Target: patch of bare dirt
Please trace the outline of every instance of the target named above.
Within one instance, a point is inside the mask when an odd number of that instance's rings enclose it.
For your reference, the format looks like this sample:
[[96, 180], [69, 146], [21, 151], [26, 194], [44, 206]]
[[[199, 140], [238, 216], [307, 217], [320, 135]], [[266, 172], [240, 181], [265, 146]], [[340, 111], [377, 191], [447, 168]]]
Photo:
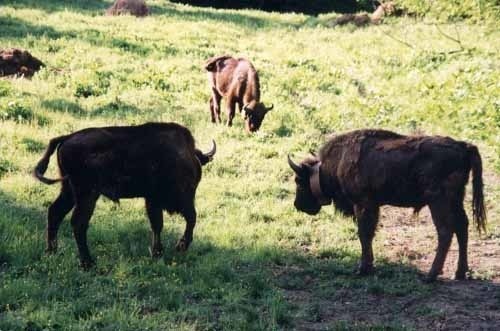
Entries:
[[[490, 233], [479, 237], [471, 221], [469, 233], [469, 264], [472, 280], [464, 281], [453, 280], [458, 258], [458, 246], [455, 237], [448, 254], [442, 275], [437, 283], [433, 285], [422, 284], [422, 288], [427, 290], [412, 292], [402, 295], [389, 295], [384, 292], [378, 293], [346, 287], [342, 288], [332, 283], [330, 291], [335, 294], [326, 299], [324, 295], [319, 296], [313, 285], [307, 285], [298, 289], [282, 289], [285, 297], [290, 304], [303, 312], [306, 307], [315, 307], [312, 314], [297, 315], [294, 320], [294, 330], [325, 330], [337, 327], [344, 321], [343, 325], [364, 327], [377, 326], [396, 326], [419, 330], [500, 330], [500, 239], [497, 223], [490, 225]], [[417, 218], [413, 214], [413, 210], [385, 206], [381, 211], [381, 218], [374, 244], [376, 262], [384, 258], [393, 263], [416, 267], [423, 275], [428, 272], [433, 261], [437, 245], [437, 235], [428, 208], [421, 210]], [[486, 192], [490, 192], [489, 215], [495, 222], [500, 208], [496, 205], [495, 200], [500, 180], [490, 173], [485, 176], [490, 186], [486, 188]], [[466, 211], [470, 213], [470, 200], [465, 200]], [[307, 284], [314, 284], [317, 279], [313, 279]], [[324, 283], [322, 288], [330, 285]]]

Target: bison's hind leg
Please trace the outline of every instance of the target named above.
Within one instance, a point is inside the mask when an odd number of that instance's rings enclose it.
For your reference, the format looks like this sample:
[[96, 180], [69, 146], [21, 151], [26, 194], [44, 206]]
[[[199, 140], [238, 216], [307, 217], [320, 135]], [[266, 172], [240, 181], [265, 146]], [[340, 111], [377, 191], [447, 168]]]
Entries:
[[212, 94], [209, 101], [210, 106], [211, 118], [212, 123], [221, 123], [221, 113], [220, 109], [221, 101], [222, 97], [215, 88], [212, 88]]
[[444, 264], [451, 242], [453, 235], [453, 214], [449, 201], [443, 199], [429, 204], [429, 206], [434, 224], [438, 234], [438, 245], [435, 257], [431, 268], [427, 276], [426, 281], [431, 282], [436, 280], [438, 275], [443, 273], [442, 272]]
[[87, 232], [90, 219], [94, 211], [97, 199], [99, 195], [95, 193], [78, 193], [75, 198], [75, 208], [73, 212], [71, 222], [80, 257], [80, 266], [86, 270], [93, 266], [94, 264], [87, 245]]
[[463, 203], [460, 203], [454, 211], [455, 231], [457, 238], [459, 249], [459, 255], [458, 264], [455, 276], [456, 280], [462, 280], [466, 278], [466, 273], [469, 271], [467, 255], [468, 237], [468, 224], [469, 222], [467, 216], [463, 207]]
[[153, 258], [160, 258], [163, 254], [163, 247], [161, 241], [161, 232], [163, 228], [163, 213], [161, 205], [155, 204], [153, 201], [146, 199], [146, 209], [147, 213], [150, 223], [152, 231], [152, 241], [150, 253]]
[[176, 250], [180, 252], [188, 251], [187, 250], [193, 239], [193, 231], [196, 224], [196, 219], [197, 217], [195, 208], [192, 202], [182, 213], [186, 221], [186, 228], [183, 237], [181, 237], [176, 246]]
[[67, 180], [62, 182], [61, 190], [59, 195], [56, 199], [50, 206], [48, 209], [47, 231], [46, 235], [47, 244], [46, 253], [53, 253], [57, 251], [57, 236], [58, 230], [64, 218], [71, 210], [74, 206], [74, 202], [73, 195], [71, 189]]

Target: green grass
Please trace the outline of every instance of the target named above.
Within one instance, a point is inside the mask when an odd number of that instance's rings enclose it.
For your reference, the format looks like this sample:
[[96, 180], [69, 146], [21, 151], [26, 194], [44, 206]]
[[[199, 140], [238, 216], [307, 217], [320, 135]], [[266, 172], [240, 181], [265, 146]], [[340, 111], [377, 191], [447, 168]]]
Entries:
[[[288, 152], [300, 157], [323, 143], [329, 133], [368, 127], [391, 129], [399, 132], [449, 135], [479, 145], [485, 169], [490, 238], [500, 239], [500, 220], [496, 203], [500, 196], [500, 122], [498, 30], [489, 26], [466, 23], [440, 26], [445, 33], [454, 34], [457, 27], [465, 51], [451, 53], [459, 46], [442, 35], [434, 26], [407, 19], [393, 19], [385, 26], [355, 29], [351, 26], [332, 30], [321, 26], [322, 17], [245, 11], [227, 11], [176, 5], [163, 1], [152, 1], [153, 16], [143, 19], [101, 16], [109, 1], [17, 1], [4, 3], [0, 9], [0, 45], [27, 49], [48, 65], [30, 80], [16, 78], [0, 79], [0, 330], [231, 330], [294, 329], [300, 320], [318, 320], [320, 305], [299, 306], [285, 297], [289, 291], [307, 291], [320, 300], [327, 300], [346, 290], [355, 298], [368, 294], [398, 298], [409, 294], [431, 299], [433, 285], [422, 285], [414, 267], [384, 259], [386, 252], [376, 249], [379, 268], [375, 277], [359, 278], [352, 275], [360, 253], [354, 224], [327, 207], [315, 218], [296, 212], [293, 206], [294, 183], [285, 159]], [[197, 195], [198, 222], [192, 247], [186, 254], [174, 253], [174, 244], [185, 227], [182, 218], [165, 216], [164, 259], [155, 262], [148, 257], [149, 227], [141, 200], [123, 200], [119, 206], [101, 198], [92, 220], [89, 235], [90, 250], [97, 260], [97, 269], [85, 273], [78, 268], [76, 248], [68, 221], [64, 222], [59, 234], [60, 250], [55, 256], [44, 256], [44, 231], [47, 207], [57, 195], [57, 187], [42, 186], [29, 175], [51, 137], [92, 126], [137, 124], [149, 121], [175, 121], [190, 127], [201, 149], [209, 148], [212, 137], [220, 146], [214, 161], [204, 169]], [[256, 135], [245, 134], [240, 116], [232, 128], [211, 125], [208, 109], [209, 90], [202, 65], [208, 57], [228, 53], [250, 58], [261, 74], [263, 102], [276, 104]], [[375, 329], [397, 329], [409, 327], [395, 316], [389, 324], [371, 325]], [[351, 320], [331, 325], [331, 329], [368, 328]], [[388, 37], [387, 33], [412, 45], [412, 48]], [[378, 234], [375, 246], [381, 248], [383, 234]], [[56, 174], [53, 160], [48, 174]]]

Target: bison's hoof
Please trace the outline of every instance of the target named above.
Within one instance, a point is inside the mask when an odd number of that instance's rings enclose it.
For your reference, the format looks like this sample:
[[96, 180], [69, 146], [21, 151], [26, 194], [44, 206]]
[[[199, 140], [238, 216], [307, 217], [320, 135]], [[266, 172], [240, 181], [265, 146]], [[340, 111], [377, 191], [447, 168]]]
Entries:
[[45, 252], [47, 255], [51, 255], [57, 252], [57, 243], [49, 243], [47, 246], [46, 250], [45, 248]]
[[425, 283], [429, 284], [435, 282], [437, 280], [437, 276], [439, 276], [436, 274], [429, 274], [425, 276], [424, 276], [422, 280]]
[[374, 273], [375, 269], [373, 266], [374, 265], [360, 265], [357, 271], [357, 275], [360, 276], [365, 276], [370, 275]]
[[176, 250], [179, 252], [183, 252], [187, 251], [189, 245], [185, 238], [181, 238], [177, 244], [176, 246]]
[[458, 280], [464, 280], [471, 279], [470, 274], [466, 271], [457, 271], [455, 274], [455, 279]]
[[92, 260], [84, 260], [80, 262], [80, 266], [84, 271], [88, 271], [89, 270], [94, 266], [95, 266], [95, 262]]
[[160, 248], [151, 248], [151, 246], [149, 250], [152, 258], [159, 258], [163, 256], [163, 250], [160, 246]]

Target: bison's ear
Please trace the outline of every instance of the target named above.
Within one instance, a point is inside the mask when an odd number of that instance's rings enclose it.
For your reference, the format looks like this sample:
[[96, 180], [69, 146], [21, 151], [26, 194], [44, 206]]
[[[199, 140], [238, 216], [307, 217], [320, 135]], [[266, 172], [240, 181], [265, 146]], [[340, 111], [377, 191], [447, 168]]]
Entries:
[[245, 104], [242, 109], [245, 115], [246, 118], [252, 111], [252, 109], [250, 107], [250, 103], [246, 104]]

